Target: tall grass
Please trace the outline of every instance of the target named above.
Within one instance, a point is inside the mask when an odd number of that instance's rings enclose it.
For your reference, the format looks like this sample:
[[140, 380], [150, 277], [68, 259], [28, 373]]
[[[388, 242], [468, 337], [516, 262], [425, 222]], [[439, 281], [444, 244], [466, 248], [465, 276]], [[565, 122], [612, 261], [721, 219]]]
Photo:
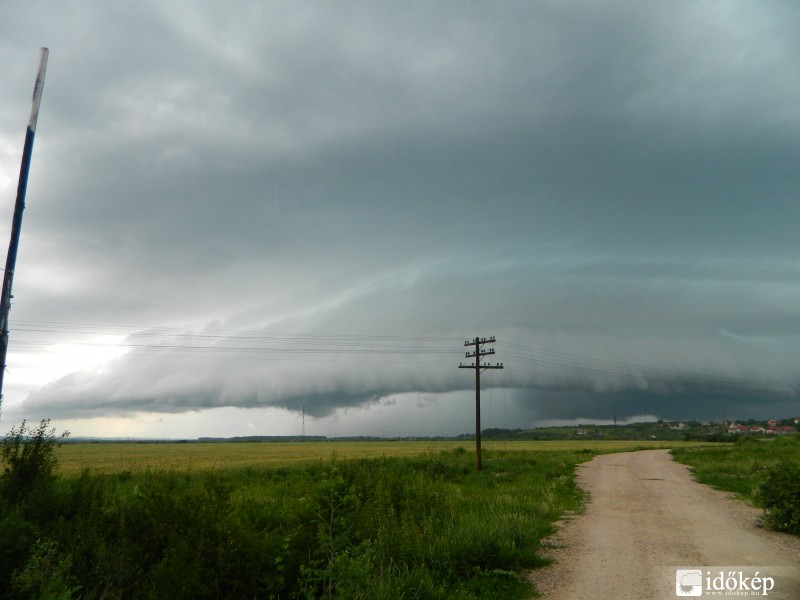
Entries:
[[722, 444], [702, 446], [688, 446], [672, 449], [671, 453], [676, 461], [689, 465], [696, 480], [719, 489], [736, 493], [743, 499], [753, 504], [758, 504], [758, 488], [769, 469], [785, 460], [800, 460], [800, 436], [795, 435], [764, 439], [748, 435], [740, 437], [735, 444]]
[[486, 450], [483, 471], [475, 472], [472, 452], [458, 448], [412, 456], [325, 460], [280, 467], [256, 466], [181, 471], [150, 469], [105, 473], [88, 471], [56, 479], [44, 497], [0, 508], [0, 548], [13, 548], [15, 560], [0, 565], [0, 585], [8, 598], [38, 597], [48, 589], [52, 598], [263, 598], [430, 599], [529, 598], [534, 592], [520, 573], [543, 563], [538, 553], [540, 539], [553, 531], [552, 523], [566, 511], [579, 509], [581, 497], [573, 478], [574, 465], [595, 455], [591, 449], [541, 452]]
[[674, 448], [672, 453], [676, 460], [689, 465], [698, 481], [726, 491], [734, 492], [747, 502], [764, 509], [764, 523], [771, 528], [800, 535], [800, 435], [788, 435], [777, 438], [760, 439], [752, 436], [743, 436], [736, 443], [704, 448], [696, 447]]

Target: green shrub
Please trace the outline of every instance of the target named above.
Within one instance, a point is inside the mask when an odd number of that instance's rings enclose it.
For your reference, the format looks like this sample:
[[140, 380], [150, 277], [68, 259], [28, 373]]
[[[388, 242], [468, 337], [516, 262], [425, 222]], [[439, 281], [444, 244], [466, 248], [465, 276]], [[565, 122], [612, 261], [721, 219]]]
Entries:
[[[0, 489], [7, 500], [16, 505], [26, 499], [34, 490], [48, 487], [53, 481], [58, 463], [55, 453], [56, 441], [55, 428], [49, 429], [50, 419], [43, 419], [35, 429], [28, 429], [24, 420], [19, 428], [14, 427], [6, 436], [2, 444], [1, 454], [4, 467]], [[66, 438], [70, 432], [65, 432], [59, 437]]]
[[56, 543], [47, 539], [37, 541], [32, 554], [26, 566], [14, 573], [12, 591], [18, 593], [20, 598], [38, 598], [50, 600], [69, 600], [75, 597], [80, 589], [76, 579], [70, 572], [72, 566], [70, 557], [60, 552]]
[[4, 510], [0, 520], [0, 590], [9, 590], [15, 571], [23, 567], [36, 541], [37, 534], [32, 524], [24, 519], [18, 507], [8, 510]]
[[765, 511], [764, 519], [767, 525], [773, 529], [796, 534], [800, 534], [800, 463], [783, 461], [767, 469], [766, 475], [758, 490], [758, 499]]

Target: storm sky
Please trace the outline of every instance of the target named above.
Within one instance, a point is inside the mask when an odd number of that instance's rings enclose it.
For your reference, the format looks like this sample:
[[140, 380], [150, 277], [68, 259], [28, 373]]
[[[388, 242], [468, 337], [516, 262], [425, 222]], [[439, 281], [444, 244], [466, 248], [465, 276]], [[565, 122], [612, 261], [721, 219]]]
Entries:
[[0, 230], [9, 232], [39, 46], [50, 48], [15, 279], [2, 419], [6, 426], [48, 416], [77, 435], [184, 437], [301, 433], [320, 435], [430, 435], [468, 432], [474, 428], [474, 371], [460, 368], [467, 338], [497, 336], [493, 360], [506, 368], [484, 373], [484, 427], [527, 427], [556, 422], [650, 418], [716, 420], [799, 416], [800, 346], [800, 9], [794, 2], [349, 2], [2, 2], [0, 37]]

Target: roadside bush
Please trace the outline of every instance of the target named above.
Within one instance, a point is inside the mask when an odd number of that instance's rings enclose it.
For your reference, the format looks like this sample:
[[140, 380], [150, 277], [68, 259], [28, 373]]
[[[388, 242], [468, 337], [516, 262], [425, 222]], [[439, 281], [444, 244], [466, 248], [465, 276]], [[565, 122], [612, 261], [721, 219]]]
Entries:
[[[59, 587], [60, 572], [70, 569], [65, 561], [56, 575], [43, 574], [55, 559], [54, 547], [43, 542], [43, 530], [47, 529], [58, 516], [60, 498], [56, 491], [56, 480], [57, 459], [55, 455], [56, 440], [55, 429], [49, 427], [50, 420], [45, 419], [35, 428], [28, 428], [25, 421], [5, 435], [0, 448], [3, 470], [0, 479], [0, 587], [5, 598], [51, 597], [55, 598], [68, 597], [71, 592], [68, 587]], [[61, 437], [67, 437], [66, 431]]]
[[[56, 429], [49, 427], [50, 419], [43, 419], [35, 429], [27, 429], [25, 419], [19, 428], [14, 427], [6, 436], [2, 444], [1, 454], [4, 467], [4, 471], [0, 480], [2, 484], [0, 490], [10, 503], [17, 504], [25, 499], [35, 490], [47, 487], [53, 481], [58, 463], [55, 453], [56, 443]], [[66, 438], [70, 432], [64, 432], [59, 438]]]
[[765, 511], [764, 521], [770, 528], [795, 534], [800, 534], [800, 463], [792, 463], [785, 460], [776, 465], [768, 468], [766, 476], [758, 489], [758, 499]]
[[22, 568], [25, 564], [37, 539], [37, 534], [32, 524], [27, 521], [22, 517], [21, 512], [18, 508], [8, 508], [1, 505], [2, 515], [0, 519], [0, 590], [7, 590], [11, 587], [12, 579], [16, 570]]

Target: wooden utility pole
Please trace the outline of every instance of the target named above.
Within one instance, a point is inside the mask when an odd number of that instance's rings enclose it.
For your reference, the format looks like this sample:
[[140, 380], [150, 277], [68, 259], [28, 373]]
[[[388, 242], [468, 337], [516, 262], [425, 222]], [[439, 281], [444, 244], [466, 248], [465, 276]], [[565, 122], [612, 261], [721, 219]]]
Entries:
[[475, 382], [476, 398], [476, 466], [478, 470], [482, 470], [481, 445], [481, 419], [480, 396], [480, 378], [481, 370], [494, 369], [503, 369], [502, 363], [497, 363], [494, 365], [487, 364], [481, 365], [481, 357], [494, 355], [495, 352], [493, 348], [483, 349], [484, 344], [492, 344], [496, 342], [495, 337], [488, 338], [480, 338], [476, 337], [473, 341], [465, 341], [464, 347], [474, 347], [474, 351], [465, 353], [465, 358], [474, 358], [475, 362], [471, 364], [460, 364], [458, 368], [467, 368], [475, 370], [476, 383]]
[[33, 145], [49, 51], [44, 46], [40, 51], [40, 60], [33, 94], [31, 111], [27, 127], [19, 178], [14, 212], [12, 222], [11, 238], [8, 251], [3, 280], [2, 291], [0, 295], [0, 412], [2, 408], [2, 394], [9, 335], [8, 320], [12, 297], [11, 293], [21, 229], [22, 216], [25, 205], [25, 198]]

